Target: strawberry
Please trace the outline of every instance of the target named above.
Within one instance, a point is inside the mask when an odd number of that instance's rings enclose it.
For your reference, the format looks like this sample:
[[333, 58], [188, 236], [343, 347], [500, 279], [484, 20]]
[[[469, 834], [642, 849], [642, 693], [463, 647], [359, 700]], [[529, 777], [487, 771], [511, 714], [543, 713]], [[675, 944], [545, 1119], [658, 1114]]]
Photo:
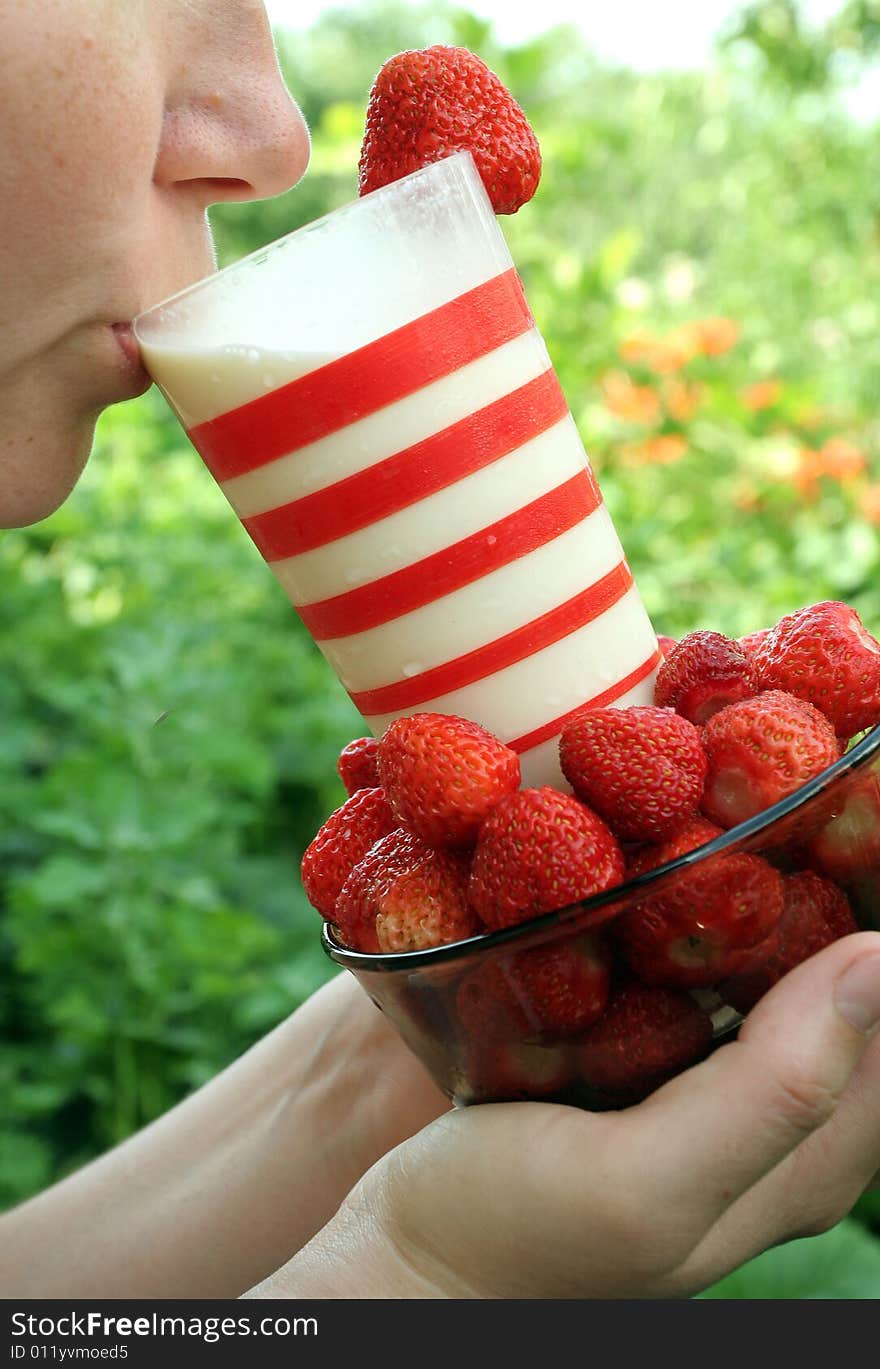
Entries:
[[474, 843], [482, 821], [501, 799], [517, 790], [521, 779], [518, 755], [476, 723], [457, 717], [431, 713], [417, 713], [390, 723], [379, 744], [378, 763], [381, 780], [396, 818], [432, 845], [445, 847], [468, 846]]
[[702, 1058], [709, 1051], [713, 1033], [711, 1020], [686, 993], [629, 982], [618, 988], [612, 996], [604, 1014], [585, 1036], [576, 1054], [576, 1074], [591, 1088], [631, 1102], [643, 1097], [675, 1074]]
[[781, 619], [755, 654], [753, 667], [757, 688], [765, 690], [783, 690], [811, 703], [829, 718], [838, 735], [845, 740], [880, 721], [880, 644], [867, 632], [855, 610], [840, 602], [826, 601], [802, 609]]
[[709, 764], [701, 806], [707, 817], [725, 827], [732, 827], [792, 793], [839, 758], [839, 746], [832, 725], [812, 704], [778, 690], [773, 690], [728, 706], [709, 720], [702, 734]]
[[469, 1101], [513, 1101], [521, 1099], [548, 1098], [564, 1092], [572, 1082], [572, 1069], [569, 1051], [559, 1045], [518, 1041], [498, 1041], [468, 1046], [465, 1057], [465, 1070], [470, 1094]]
[[370, 93], [359, 165], [359, 193], [363, 195], [461, 150], [471, 152], [496, 214], [513, 214], [534, 195], [541, 175], [541, 157], [537, 140], [523, 112], [499, 79], [478, 56], [464, 48], [440, 45], [401, 52], [390, 58], [380, 69]]
[[737, 971], [745, 960], [742, 953], [768, 937], [783, 910], [783, 880], [779, 872], [758, 856], [721, 853], [672, 875], [657, 893], [651, 894], [615, 922], [613, 931], [634, 974], [644, 983], [669, 987], [707, 987]]
[[489, 959], [462, 978], [456, 993], [456, 1012], [466, 1041], [480, 1043], [495, 1043], [528, 1038], [538, 1029], [532, 1027], [532, 1019], [522, 996], [512, 989], [508, 979], [497, 961]]
[[756, 946], [743, 969], [719, 986], [719, 993], [742, 1014], [748, 1012], [771, 987], [798, 964], [841, 937], [858, 930], [846, 895], [834, 884], [806, 870], [784, 879], [784, 910], [770, 936]]
[[837, 798], [828, 821], [807, 845], [808, 858], [817, 865], [822, 872], [838, 882], [845, 883], [880, 868], [880, 778], [872, 772], [851, 780], [845, 792]]
[[463, 858], [448, 852], [431, 850], [410, 868], [404, 869], [383, 883], [374, 895], [377, 910], [375, 929], [379, 950], [386, 953], [419, 950], [463, 940], [475, 934], [481, 926], [467, 899], [468, 868]]
[[737, 644], [719, 633], [711, 631], [694, 631], [682, 638], [660, 667], [655, 688], [655, 703], [660, 707], [671, 707], [694, 724], [702, 725], [715, 713], [729, 704], [749, 697], [754, 693], [749, 662], [745, 654]]
[[851, 903], [845, 892], [829, 881], [825, 881], [841, 897], [827, 898], [822, 909], [827, 924], [835, 940], [859, 931], [860, 927], [854, 915]]
[[535, 915], [565, 907], [620, 883], [624, 872], [624, 858], [617, 840], [599, 817], [575, 799], [549, 787], [522, 790], [503, 798], [481, 827], [472, 865], [469, 890], [471, 902], [487, 926], [494, 929], [519, 923]]
[[362, 737], [352, 741], [344, 747], [338, 758], [337, 769], [349, 797], [362, 788], [380, 787], [377, 761], [378, 741], [373, 737]]
[[377, 894], [399, 875], [416, 866], [431, 853], [431, 848], [418, 837], [402, 828], [396, 828], [377, 840], [351, 869], [337, 897], [332, 920], [342, 942], [351, 948], [376, 953], [379, 947], [376, 931], [376, 920], [378, 913]]
[[304, 852], [301, 865], [302, 883], [309, 901], [325, 919], [333, 919], [338, 895], [350, 871], [377, 840], [391, 830], [394, 824], [391, 810], [382, 788], [360, 789], [328, 818]]
[[608, 999], [610, 959], [603, 945], [593, 937], [583, 936], [576, 941], [534, 947], [489, 960], [463, 979], [457, 992], [457, 1011], [463, 1027], [472, 1041], [494, 1041], [546, 1035], [563, 1036], [582, 1031], [600, 1016]]
[[678, 644], [678, 640], [663, 634], [658, 634], [657, 638], [658, 646], [665, 659], [670, 653]]
[[633, 878], [672, 861], [720, 836], [723, 830], [698, 815], [684, 822], [659, 845], [651, 845], [643, 847], [633, 855], [628, 863], [627, 876]]
[[737, 644], [745, 654], [750, 663], [758, 650], [763, 644], [772, 630], [771, 628], [764, 628], [752, 632], [737, 639]]
[[577, 795], [603, 818], [624, 841], [658, 841], [673, 831], [687, 815], [694, 812], [701, 797], [707, 764], [698, 729], [671, 710], [646, 705], [626, 708], [603, 708], [581, 712], [564, 728], [560, 741], [561, 769]]

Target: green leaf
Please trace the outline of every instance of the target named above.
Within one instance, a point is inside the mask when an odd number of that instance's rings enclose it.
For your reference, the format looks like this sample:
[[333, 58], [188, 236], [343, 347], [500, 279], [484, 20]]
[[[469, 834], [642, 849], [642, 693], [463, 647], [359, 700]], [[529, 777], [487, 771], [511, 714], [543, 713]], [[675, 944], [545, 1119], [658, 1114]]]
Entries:
[[41, 1188], [50, 1178], [52, 1158], [50, 1147], [42, 1140], [17, 1129], [3, 1128], [0, 1132], [0, 1208], [16, 1200], [22, 1190], [27, 1192]]
[[641, 247], [642, 236], [638, 228], [627, 225], [608, 237], [601, 245], [597, 255], [597, 265], [601, 281], [606, 288], [613, 286], [628, 272]]
[[699, 1296], [705, 1298], [760, 1299], [871, 1299], [880, 1297], [880, 1240], [870, 1235], [855, 1221], [847, 1218], [830, 1231], [818, 1237], [794, 1241], [763, 1253]]

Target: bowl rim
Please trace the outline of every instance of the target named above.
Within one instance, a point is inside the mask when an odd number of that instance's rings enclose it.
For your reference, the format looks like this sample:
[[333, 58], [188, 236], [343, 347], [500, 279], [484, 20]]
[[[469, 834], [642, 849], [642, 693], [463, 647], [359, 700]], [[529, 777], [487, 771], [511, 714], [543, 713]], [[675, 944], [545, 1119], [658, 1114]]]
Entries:
[[553, 929], [564, 922], [590, 930], [590, 914], [650, 886], [664, 877], [745, 842], [802, 809], [845, 774], [855, 772], [880, 751], [880, 727], [878, 723], [835, 762], [788, 796], [708, 842], [662, 865], [586, 899], [491, 932], [481, 932], [459, 941], [413, 951], [386, 953], [369, 953], [346, 948], [334, 939], [329, 921], [323, 923], [321, 942], [325, 952], [336, 964], [354, 971], [366, 970], [387, 973], [425, 969], [454, 960], [470, 958]]

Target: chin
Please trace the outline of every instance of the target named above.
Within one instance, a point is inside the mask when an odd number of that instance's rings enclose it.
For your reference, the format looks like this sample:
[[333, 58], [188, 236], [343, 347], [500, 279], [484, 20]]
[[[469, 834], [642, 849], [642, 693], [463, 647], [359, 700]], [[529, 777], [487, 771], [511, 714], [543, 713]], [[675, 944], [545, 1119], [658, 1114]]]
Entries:
[[31, 433], [19, 438], [12, 436], [0, 441], [0, 528], [12, 529], [30, 526], [46, 519], [64, 503], [74, 488], [88, 460], [94, 437], [94, 420], [90, 420], [75, 433], [58, 436]]

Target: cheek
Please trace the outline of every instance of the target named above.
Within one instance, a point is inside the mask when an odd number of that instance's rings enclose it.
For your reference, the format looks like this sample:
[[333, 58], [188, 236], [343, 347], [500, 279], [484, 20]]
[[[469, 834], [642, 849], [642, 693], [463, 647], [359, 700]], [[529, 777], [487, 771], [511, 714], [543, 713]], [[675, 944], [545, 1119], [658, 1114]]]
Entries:
[[[31, 292], [63, 293], [71, 277], [70, 263], [76, 263], [76, 275], [88, 275], [90, 263], [99, 271], [107, 255], [142, 210], [150, 188], [152, 168], [161, 129], [162, 93], [147, 32], [137, 20], [142, 11], [141, 3], [84, 5], [74, 2], [51, 8], [51, 39], [41, 43], [34, 18], [27, 43], [20, 39], [0, 101], [0, 126], [3, 130], [0, 165], [4, 188], [0, 216], [3, 231], [0, 252], [0, 275]], [[20, 311], [21, 300], [6, 300], [1, 307]], [[0, 20], [0, 41], [6, 36]]]
[[161, 130], [163, 83], [155, 65], [161, 46], [146, 25], [155, 0], [31, 0], [11, 6], [0, 0], [0, 52], [6, 60], [0, 88], [0, 447], [0, 526], [19, 526], [47, 516], [67, 495], [87, 458], [101, 395], [116, 380], [95, 367], [89, 340], [92, 319], [127, 315], [138, 299], [133, 283], [142, 258], [141, 239], [150, 236], [152, 173]]

